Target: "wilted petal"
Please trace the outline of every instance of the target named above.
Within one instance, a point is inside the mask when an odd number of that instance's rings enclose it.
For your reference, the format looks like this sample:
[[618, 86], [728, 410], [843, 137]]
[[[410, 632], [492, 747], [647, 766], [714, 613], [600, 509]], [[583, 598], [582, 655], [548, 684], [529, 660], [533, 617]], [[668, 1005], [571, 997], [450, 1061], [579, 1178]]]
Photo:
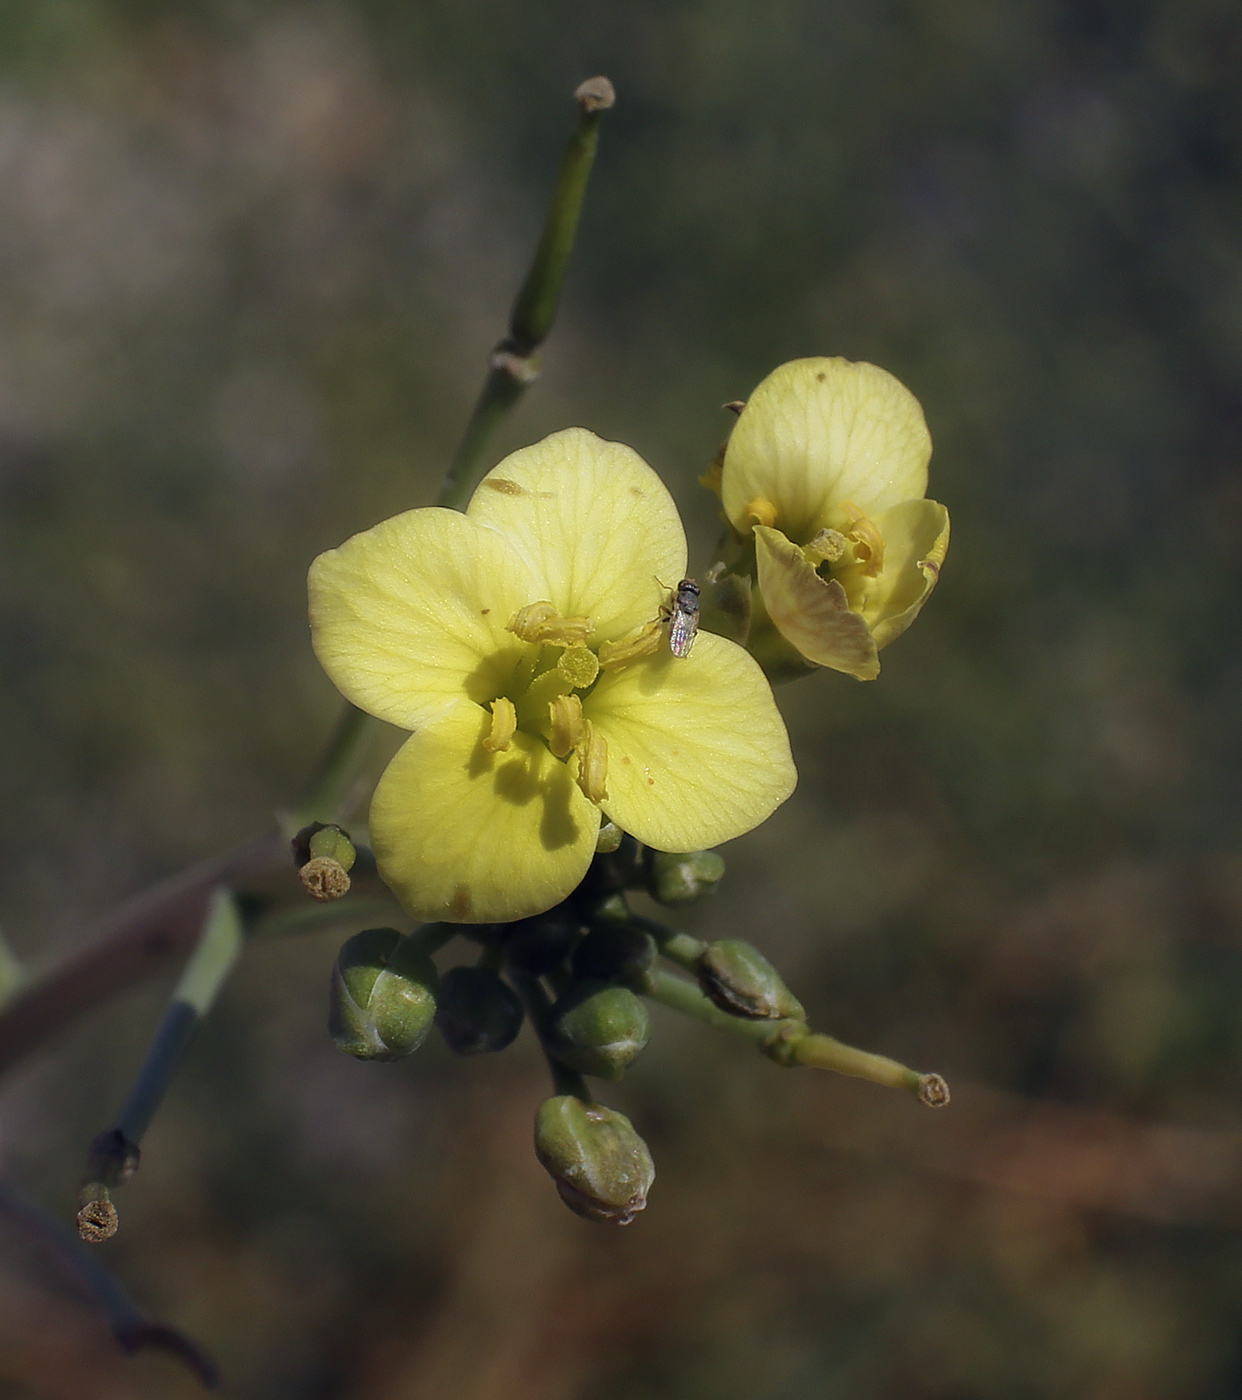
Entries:
[[411, 736], [390, 763], [376, 790], [371, 807], [370, 832], [381, 876], [415, 919], [455, 922], [508, 922], [544, 911], [569, 894], [581, 880], [593, 856], [600, 818], [598, 810], [579, 791], [566, 764], [554, 759], [542, 742], [518, 731], [505, 752], [490, 752], [481, 745], [492, 721], [478, 706], [463, 700], [425, 729]]
[[822, 579], [800, 550], [779, 531], [765, 526], [754, 528], [759, 585], [767, 612], [782, 635], [809, 661], [844, 672], [863, 680], [875, 679], [880, 670], [876, 644], [864, 619], [851, 609], [845, 590], [838, 581]]
[[844, 578], [851, 605], [857, 607], [870, 627], [877, 647], [882, 648], [898, 637], [913, 622], [936, 583], [949, 543], [950, 526], [947, 508], [937, 502], [923, 499], [902, 502], [877, 516], [875, 522], [885, 541], [884, 567], [876, 578]]
[[839, 507], [848, 502], [870, 517], [904, 500], [924, 496], [931, 442], [919, 402], [896, 378], [874, 365], [823, 357], [796, 360], [780, 366], [754, 390], [729, 438], [723, 469], [722, 498], [727, 517], [742, 534], [750, 529], [747, 507], [757, 499], [775, 506], [774, 524], [793, 540], [804, 544], [823, 526], [841, 527], [846, 519]]
[[722, 638], [700, 631], [689, 656], [675, 659], [668, 651], [604, 674], [584, 703], [584, 711], [608, 745], [606, 816], [643, 842], [661, 851], [680, 852], [706, 848], [740, 835], [758, 825], [792, 793], [796, 779], [786, 731], [763, 673], [745, 650]]
[[533, 597], [549, 599], [562, 616], [587, 616], [595, 623], [594, 641], [616, 638], [655, 618], [668, 590], [685, 574], [686, 539], [674, 502], [657, 474], [628, 446], [603, 440], [585, 429], [574, 428], [555, 433], [534, 445], [512, 454], [484, 477], [468, 506], [468, 519], [494, 528], [522, 553], [541, 582]]

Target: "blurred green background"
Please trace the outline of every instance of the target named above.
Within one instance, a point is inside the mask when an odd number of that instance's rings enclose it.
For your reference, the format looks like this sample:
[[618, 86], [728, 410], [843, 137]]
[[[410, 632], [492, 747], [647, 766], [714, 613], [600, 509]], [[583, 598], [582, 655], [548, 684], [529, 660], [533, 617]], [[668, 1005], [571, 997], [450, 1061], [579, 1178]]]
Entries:
[[[695, 484], [728, 425], [720, 409], [788, 357], [832, 353], [883, 364], [920, 396], [935, 440], [931, 493], [953, 511], [954, 541], [940, 589], [869, 686], [827, 672], [781, 691], [802, 783], [770, 823], [729, 847], [726, 893], [685, 919], [697, 932], [754, 939], [781, 965], [821, 1028], [950, 1078], [955, 1104], [940, 1115], [867, 1084], [780, 1069], [660, 1013], [652, 1046], [610, 1101], [634, 1117], [660, 1171], [647, 1213], [622, 1233], [569, 1216], [529, 1152], [530, 1123], [546, 1081], [528, 1037], [498, 1060], [455, 1062], [437, 1041], [395, 1067], [347, 1061], [326, 1040], [323, 989], [340, 934], [256, 947], [197, 1044], [120, 1200], [125, 1226], [103, 1253], [149, 1309], [194, 1333], [224, 1364], [227, 1394], [252, 1400], [793, 1400], [1152, 1400], [1242, 1396], [1242, 822], [1239, 818], [1242, 591], [1242, 16], [1233, 0], [603, 0], [249, 3], [245, 0], [4, 0], [0, 10], [0, 796], [7, 831], [0, 922], [20, 953], [45, 966], [82, 941], [88, 921], [151, 880], [264, 827], [295, 796], [338, 706], [307, 645], [303, 574], [311, 556], [382, 517], [432, 499], [531, 249], [582, 78], [603, 71], [617, 84], [558, 329], [502, 448], [578, 423], [636, 446], [679, 495], [700, 569], [716, 531], [713, 503]], [[10, 1076], [0, 1112], [3, 1175], [68, 1218], [90, 1135], [114, 1114], [159, 1012], [162, 984], [93, 1014]], [[177, 1397], [197, 1392], [167, 1358], [118, 1358], [95, 1316], [6, 1231], [0, 1246], [0, 1387], [12, 1397]]]

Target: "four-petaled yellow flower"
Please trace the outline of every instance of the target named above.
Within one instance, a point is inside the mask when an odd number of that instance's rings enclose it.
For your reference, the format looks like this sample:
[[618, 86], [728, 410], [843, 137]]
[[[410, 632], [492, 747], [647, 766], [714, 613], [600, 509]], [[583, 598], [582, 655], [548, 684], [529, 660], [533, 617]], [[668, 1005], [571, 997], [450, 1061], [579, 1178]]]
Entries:
[[383, 720], [413, 732], [380, 779], [371, 807], [371, 835], [381, 874], [413, 916], [430, 920], [499, 923], [542, 912], [579, 884], [594, 853], [602, 813], [655, 849], [678, 852], [708, 847], [751, 830], [788, 797], [796, 781], [786, 733], [761, 669], [740, 646], [701, 632], [685, 659], [671, 656], [659, 618], [661, 603], [686, 568], [686, 542], [676, 507], [658, 476], [629, 448], [572, 428], [509, 456], [484, 478], [464, 514], [439, 507], [411, 510], [360, 534], [314, 561], [309, 576], [314, 649], [328, 674], [348, 699]]
[[891, 375], [876, 366], [834, 358], [806, 358], [781, 365], [760, 384], [743, 409], [726, 448], [720, 486], [726, 517], [743, 539], [753, 532], [759, 590], [763, 607], [783, 637], [808, 661], [869, 680], [879, 674], [878, 652], [911, 625], [936, 582], [949, 543], [949, 514], [941, 504], [924, 499], [931, 442], [918, 400]]

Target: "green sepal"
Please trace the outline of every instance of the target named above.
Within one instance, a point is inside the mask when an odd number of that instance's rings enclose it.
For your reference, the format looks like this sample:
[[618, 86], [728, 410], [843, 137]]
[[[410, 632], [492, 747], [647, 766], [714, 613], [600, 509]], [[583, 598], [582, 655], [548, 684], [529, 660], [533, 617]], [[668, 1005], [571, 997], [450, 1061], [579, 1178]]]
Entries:
[[586, 980], [571, 987], [552, 1007], [549, 1015], [548, 1048], [558, 1060], [578, 1072], [615, 1081], [620, 1079], [648, 1043], [650, 1026], [646, 1006], [629, 988], [596, 980]]
[[363, 930], [344, 943], [332, 973], [329, 1020], [329, 1030], [338, 1047], [359, 1059], [385, 1061], [399, 1059], [415, 1051], [427, 1036], [435, 1017], [438, 976], [434, 963], [414, 940], [390, 928]]

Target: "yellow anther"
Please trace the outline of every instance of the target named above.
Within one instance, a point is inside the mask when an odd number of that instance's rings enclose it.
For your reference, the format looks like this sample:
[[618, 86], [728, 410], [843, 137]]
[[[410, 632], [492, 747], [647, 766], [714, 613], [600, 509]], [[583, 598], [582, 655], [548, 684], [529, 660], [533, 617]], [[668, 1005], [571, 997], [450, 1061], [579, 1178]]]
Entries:
[[492, 752], [507, 751], [517, 728], [517, 714], [513, 702], [506, 697], [500, 696], [491, 703], [491, 724], [490, 731], [482, 740], [483, 747]]
[[608, 758], [606, 741], [590, 722], [583, 719], [584, 734], [576, 748], [578, 767], [576, 782], [586, 797], [597, 805], [608, 797], [606, 782]]
[[523, 607], [509, 621], [506, 628], [524, 641], [537, 644], [548, 643], [565, 646], [584, 643], [594, 628], [588, 617], [560, 617], [551, 601], [541, 600]]
[[836, 563], [845, 555], [848, 545], [847, 537], [838, 531], [828, 527], [819, 531], [802, 549], [803, 556], [812, 564], [823, 562]]
[[603, 642], [599, 649], [599, 660], [602, 670], [615, 669], [646, 656], [653, 654], [659, 650], [663, 635], [662, 622], [654, 620], [626, 638], [616, 642]]
[[884, 538], [874, 522], [850, 502], [841, 502], [841, 508], [849, 520], [850, 527], [845, 538], [854, 546], [854, 559], [864, 576], [877, 577], [883, 568], [885, 549]]
[[576, 689], [583, 689], [591, 685], [599, 674], [600, 664], [594, 653], [586, 645], [576, 644], [566, 648], [557, 662], [557, 671]]
[[581, 702], [577, 695], [560, 695], [548, 705], [551, 733], [548, 747], [556, 758], [565, 758], [582, 742], [586, 731]]
[[743, 513], [745, 522], [750, 525], [758, 525], [768, 527], [774, 526], [777, 518], [777, 508], [771, 501], [763, 497], [755, 497], [747, 505]]

